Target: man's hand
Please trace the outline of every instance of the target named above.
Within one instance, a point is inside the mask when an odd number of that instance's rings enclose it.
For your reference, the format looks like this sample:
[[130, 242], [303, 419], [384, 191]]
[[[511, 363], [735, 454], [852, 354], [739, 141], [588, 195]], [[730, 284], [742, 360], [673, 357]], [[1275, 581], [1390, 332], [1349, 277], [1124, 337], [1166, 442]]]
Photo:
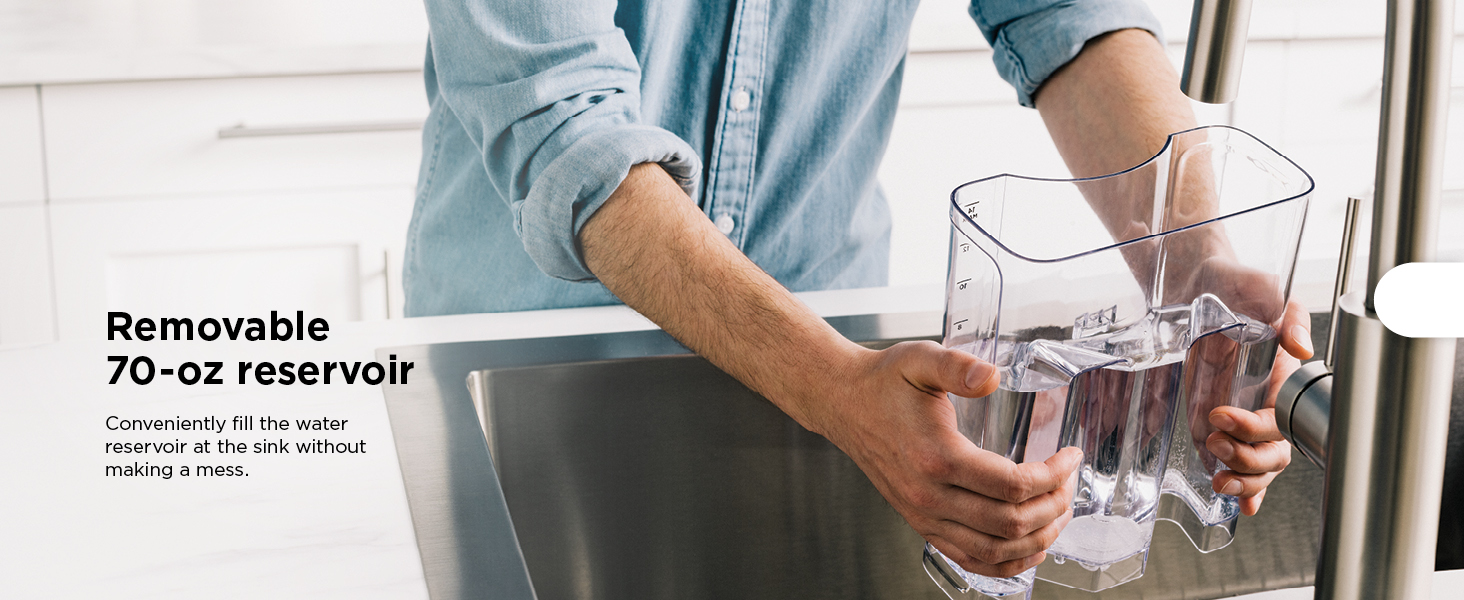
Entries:
[[1310, 337], [1308, 312], [1298, 303], [1293, 301], [1288, 304], [1280, 325], [1281, 346], [1274, 363], [1264, 408], [1253, 413], [1239, 408], [1227, 406], [1216, 407], [1208, 415], [1209, 422], [1216, 430], [1205, 439], [1205, 447], [1229, 468], [1215, 475], [1212, 486], [1215, 491], [1239, 497], [1242, 513], [1250, 517], [1258, 511], [1268, 485], [1290, 462], [1291, 446], [1280, 434], [1274, 417], [1274, 407], [1280, 384], [1300, 366], [1300, 361], [1310, 358], [1313, 354]]
[[994, 392], [999, 379], [995, 368], [966, 353], [931, 342], [903, 343], [880, 352], [866, 351], [853, 365], [852, 374], [836, 402], [823, 403], [806, 413], [807, 426], [831, 440], [853, 458], [889, 502], [923, 538], [969, 572], [995, 577], [1011, 577], [1039, 564], [1072, 515], [1073, 475], [1083, 456], [1076, 448], [1067, 448], [1043, 462], [1016, 464], [997, 454], [977, 448], [958, 431], [954, 409], [946, 392], [975, 399]]
[[[1183, 242], [1189, 237], [1215, 240], [1211, 243], [1179, 243], [1177, 247], [1194, 247], [1202, 258], [1191, 262], [1182, 254], [1169, 259], [1180, 266], [1195, 261], [1199, 266], [1176, 269], [1165, 290], [1182, 298], [1194, 297], [1201, 289], [1218, 297], [1232, 312], [1267, 323], [1275, 330], [1280, 344], [1273, 362], [1269, 380], [1251, 389], [1234, 390], [1236, 368], [1242, 368], [1239, 345], [1219, 334], [1197, 341], [1190, 350], [1190, 358], [1197, 362], [1193, 368], [1189, 402], [1189, 425], [1196, 444], [1204, 446], [1212, 456], [1201, 457], [1215, 474], [1212, 481], [1213, 491], [1239, 497], [1241, 512], [1249, 516], [1257, 513], [1268, 485], [1290, 464], [1290, 444], [1279, 434], [1274, 415], [1274, 406], [1281, 383], [1312, 355], [1308, 313], [1297, 301], [1285, 302], [1277, 276], [1241, 265], [1222, 235], [1208, 232], [1217, 226], [1209, 225], [1190, 233], [1177, 234]], [[1255, 413], [1229, 404], [1237, 393], [1244, 404], [1247, 398], [1262, 401]], [[1219, 471], [1220, 463], [1228, 469]]]
[[612, 292], [692, 349], [773, 402], [802, 425], [828, 438], [853, 458], [893, 507], [927, 540], [967, 570], [990, 576], [1012, 576], [1036, 565], [1068, 519], [1073, 476], [1081, 455], [1075, 450], [1062, 451], [1043, 463], [1018, 464], [977, 448], [957, 431], [954, 408], [945, 393], [978, 398], [996, 389], [995, 369], [970, 355], [929, 342], [902, 344], [876, 352], [848, 341], [743, 255], [708, 219], [657, 164], [635, 166], [620, 187], [583, 228], [580, 238], [587, 265]]
[[[1145, 161], [1159, 151], [1170, 134], [1197, 126], [1189, 101], [1179, 90], [1179, 78], [1156, 39], [1146, 31], [1129, 29], [1091, 39], [1080, 54], [1046, 81], [1035, 97], [1037, 107], [1073, 177], [1094, 177], [1121, 171]], [[1289, 463], [1289, 445], [1281, 437], [1269, 407], [1254, 413], [1233, 407], [1221, 407], [1190, 415], [1192, 432], [1215, 428], [1219, 431], [1199, 440], [1229, 468], [1214, 476], [1214, 489], [1223, 493], [1238, 492], [1244, 514], [1255, 514], [1268, 483]], [[1237, 270], [1224, 277], [1226, 255], [1219, 252], [1216, 263], [1168, 271], [1177, 274], [1200, 274], [1209, 280], [1196, 289], [1221, 292], [1229, 308], [1268, 323], [1279, 317], [1278, 331], [1285, 354], [1279, 351], [1265, 407], [1273, 406], [1279, 383], [1297, 367], [1295, 359], [1311, 356], [1306, 312], [1293, 304], [1282, 310], [1282, 294], [1273, 279], [1259, 282]], [[1129, 239], [1134, 233], [1126, 229], [1136, 224], [1148, 229], [1153, 207], [1149, 197], [1118, 189], [1110, 190], [1100, 185], [1089, 201], [1112, 233]], [[1170, 221], [1194, 223], [1206, 218], [1210, 204], [1199, 201], [1170, 216]], [[1143, 272], [1151, 272], [1153, 257], [1124, 255]], [[1188, 239], [1201, 248], [1209, 244], [1198, 231], [1180, 238], [1170, 238], [1169, 244]], [[1183, 282], [1170, 282], [1166, 286], [1177, 286], [1181, 296], [1190, 291]], [[1188, 194], [1196, 200], [1208, 197], [1203, 189]], [[1196, 180], [1189, 183], [1204, 189], [1206, 182]], [[1227, 285], [1236, 293], [1224, 293]]]
[[[1197, 267], [1173, 269], [1178, 274], [1165, 289], [1188, 299], [1203, 290], [1216, 295], [1233, 312], [1267, 323], [1276, 331], [1280, 343], [1264, 390], [1232, 390], [1239, 348], [1234, 342], [1218, 337], [1200, 340], [1190, 350], [1191, 357], [1199, 362], [1194, 373], [1200, 381], [1190, 398], [1190, 430], [1197, 444], [1202, 444], [1214, 457], [1204, 457], [1209, 468], [1217, 469], [1216, 459], [1228, 469], [1217, 471], [1211, 483], [1215, 492], [1239, 497], [1241, 513], [1251, 516], [1257, 513], [1268, 485], [1290, 464], [1291, 446], [1281, 435], [1275, 421], [1274, 408], [1280, 385], [1312, 354], [1309, 316], [1304, 307], [1295, 301], [1285, 302], [1277, 276], [1242, 266], [1221, 234], [1208, 231], [1219, 228], [1210, 224], [1192, 233], [1178, 233], [1182, 241], [1190, 237], [1216, 240], [1210, 243], [1175, 244], [1179, 247], [1193, 246], [1202, 257]], [[1228, 405], [1234, 392], [1244, 397], [1247, 392], [1265, 394], [1261, 406], [1255, 412]], [[1170, 259], [1181, 266], [1188, 262], [1183, 255]]]

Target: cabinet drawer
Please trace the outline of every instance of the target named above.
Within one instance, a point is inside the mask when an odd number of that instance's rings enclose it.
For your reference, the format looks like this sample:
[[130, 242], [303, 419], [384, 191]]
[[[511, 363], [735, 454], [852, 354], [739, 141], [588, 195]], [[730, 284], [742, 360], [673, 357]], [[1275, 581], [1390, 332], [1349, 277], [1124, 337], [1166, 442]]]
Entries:
[[61, 340], [98, 339], [105, 335], [105, 313], [115, 309], [138, 315], [203, 318], [224, 316], [235, 317], [301, 310], [332, 322], [380, 319], [401, 313], [401, 258], [413, 196], [408, 188], [372, 190], [133, 201], [71, 202], [52, 205], [57, 323]]
[[8, 203], [41, 202], [44, 198], [41, 131], [36, 88], [32, 86], [0, 88], [0, 206]]
[[414, 183], [420, 154], [420, 124], [427, 111], [420, 72], [385, 74], [142, 82], [43, 86], [42, 93], [51, 198], [61, 199], [319, 189]]

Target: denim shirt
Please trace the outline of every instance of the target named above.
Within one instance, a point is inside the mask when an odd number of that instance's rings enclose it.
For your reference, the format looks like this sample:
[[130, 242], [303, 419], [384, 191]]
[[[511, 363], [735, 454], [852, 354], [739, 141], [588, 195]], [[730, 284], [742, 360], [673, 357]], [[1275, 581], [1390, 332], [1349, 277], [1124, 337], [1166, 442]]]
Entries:
[[[875, 177], [896, 111], [915, 0], [573, 0], [426, 0], [430, 29], [425, 75], [430, 112], [423, 134], [423, 158], [406, 253], [407, 313], [412, 316], [589, 306], [618, 302], [586, 267], [576, 239], [582, 227], [637, 163], [659, 162], [709, 218], [750, 259], [792, 291], [879, 286], [888, 280], [889, 210]], [[1141, 0], [974, 0], [968, 12], [993, 48], [995, 65], [1026, 107], [1044, 80], [1079, 52], [1087, 39], [1122, 28], [1144, 28], [1160, 36], [1158, 23]]]

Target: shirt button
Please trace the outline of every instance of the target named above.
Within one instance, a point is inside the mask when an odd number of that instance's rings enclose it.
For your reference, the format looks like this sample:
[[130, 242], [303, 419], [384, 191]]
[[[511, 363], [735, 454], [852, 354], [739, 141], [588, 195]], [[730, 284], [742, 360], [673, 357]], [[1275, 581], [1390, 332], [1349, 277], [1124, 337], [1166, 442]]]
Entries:
[[745, 88], [739, 88], [731, 95], [731, 107], [734, 111], [739, 112], [746, 110], [750, 106], [751, 100], [750, 92]]
[[724, 235], [730, 235], [733, 231], [735, 227], [735, 223], [732, 217], [726, 214], [723, 214], [715, 219], [714, 223], [717, 229]]

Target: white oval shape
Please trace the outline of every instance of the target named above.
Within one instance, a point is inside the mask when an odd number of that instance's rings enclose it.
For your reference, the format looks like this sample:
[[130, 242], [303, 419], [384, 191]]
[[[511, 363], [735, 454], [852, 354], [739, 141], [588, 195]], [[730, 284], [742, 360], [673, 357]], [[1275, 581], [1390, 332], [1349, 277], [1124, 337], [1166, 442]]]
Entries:
[[735, 221], [729, 214], [723, 214], [715, 219], [714, 224], [721, 233], [725, 235], [730, 235], [735, 228]]
[[741, 112], [749, 108], [751, 101], [751, 96], [749, 91], [745, 88], [737, 88], [734, 92], [731, 98], [731, 108], [736, 112]]
[[1389, 270], [1379, 282], [1374, 295], [1376, 315], [1389, 330], [1401, 336], [1413, 338], [1451, 338], [1464, 337], [1464, 263], [1406, 263]]

